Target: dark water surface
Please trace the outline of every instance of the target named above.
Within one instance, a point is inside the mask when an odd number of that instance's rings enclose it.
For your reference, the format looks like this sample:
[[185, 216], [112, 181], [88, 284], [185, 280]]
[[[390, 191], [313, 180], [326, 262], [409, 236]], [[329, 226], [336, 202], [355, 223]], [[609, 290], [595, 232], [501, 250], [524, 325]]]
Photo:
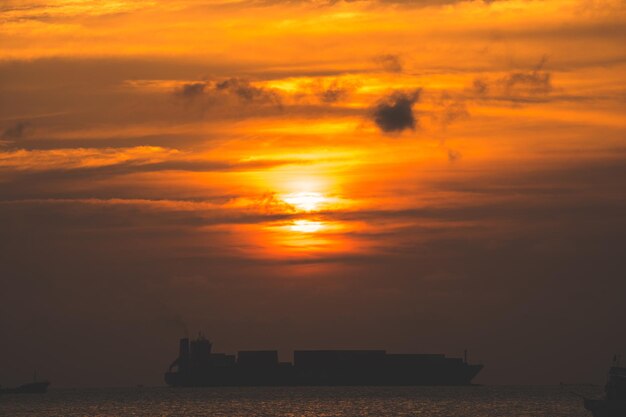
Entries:
[[[101, 417], [124, 416], [158, 417], [181, 416], [258, 416], [303, 417], [315, 416], [330, 417], [432, 416], [461, 417], [590, 417], [582, 405], [582, 400], [569, 393], [570, 388], [552, 387], [511, 387], [478, 386], [472, 387], [310, 387], [262, 388], [214, 388], [192, 389], [148, 388], [113, 389], [52, 389], [45, 395], [0, 395], [0, 416], [15, 417], [62, 416]], [[587, 387], [583, 391], [587, 394], [593, 394], [597, 389]]]

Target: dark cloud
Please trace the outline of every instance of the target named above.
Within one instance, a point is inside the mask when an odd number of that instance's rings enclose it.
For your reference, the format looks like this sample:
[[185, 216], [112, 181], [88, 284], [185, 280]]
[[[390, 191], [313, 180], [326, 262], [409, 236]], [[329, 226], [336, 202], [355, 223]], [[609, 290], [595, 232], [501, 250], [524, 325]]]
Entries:
[[204, 93], [207, 84], [203, 82], [198, 82], [196, 83], [191, 83], [185, 84], [176, 92], [179, 96], [187, 98], [194, 98], [200, 96]]
[[184, 84], [174, 92], [175, 95], [186, 99], [194, 99], [204, 97], [210, 100], [215, 100], [219, 101], [219, 96], [225, 94], [231, 95], [245, 103], [270, 104], [281, 105], [281, 97], [276, 91], [262, 87], [258, 87], [248, 80], [241, 78], [229, 78], [224, 80], [215, 82], [196, 82]]
[[448, 154], [447, 152], [448, 158], [448, 160], [451, 162], [455, 162], [461, 159], [462, 158], [462, 154], [457, 150], [452, 149], [448, 149]]
[[501, 82], [503, 83], [505, 91], [510, 94], [519, 94], [542, 95], [549, 94], [552, 90], [551, 75], [549, 72], [542, 70], [547, 61], [545, 56], [532, 71], [523, 71], [513, 72], [507, 75]]
[[398, 55], [388, 54], [384, 54], [374, 58], [374, 62], [384, 70], [391, 72], [402, 72], [403, 68], [402, 60]]
[[569, 96], [552, 97], [551, 94], [554, 90], [552, 83], [552, 74], [544, 69], [548, 59], [544, 56], [532, 70], [522, 71], [512, 71], [498, 79], [490, 80], [482, 77], [474, 79], [472, 86], [467, 90], [469, 94], [479, 99], [488, 100], [492, 100], [509, 101], [517, 103], [525, 103], [542, 102], [552, 99], [559, 99], [578, 100], [581, 98]]
[[319, 94], [320, 100], [326, 103], [332, 103], [342, 100], [346, 95], [346, 90], [330, 88], [330, 89], [325, 90]]
[[476, 78], [473, 82], [472, 88], [473, 92], [477, 95], [482, 96], [488, 93], [489, 91], [489, 87], [488, 83], [484, 79], [478, 78]]
[[2, 133], [0, 137], [3, 139], [14, 140], [19, 139], [23, 137], [26, 131], [30, 126], [30, 122], [20, 121], [11, 126], [7, 127]]
[[249, 80], [238, 78], [232, 78], [215, 83], [214, 91], [225, 91], [233, 94], [243, 101], [248, 103], [253, 102], [269, 103], [280, 104], [280, 96], [274, 91], [260, 87], [256, 87]]
[[453, 95], [445, 91], [441, 95], [435, 99], [433, 104], [436, 112], [433, 114], [433, 118], [445, 127], [458, 120], [469, 118], [470, 115], [463, 97]]
[[344, 100], [349, 96], [356, 87], [353, 83], [343, 82], [339, 80], [333, 80], [326, 84], [321, 81], [314, 84], [313, 89], [314, 92], [323, 103], [333, 103]]
[[397, 91], [382, 99], [374, 108], [372, 114], [373, 121], [383, 132], [390, 133], [402, 132], [406, 129], [415, 129], [418, 122], [413, 111], [413, 105], [420, 99], [421, 89], [418, 89], [411, 92]]

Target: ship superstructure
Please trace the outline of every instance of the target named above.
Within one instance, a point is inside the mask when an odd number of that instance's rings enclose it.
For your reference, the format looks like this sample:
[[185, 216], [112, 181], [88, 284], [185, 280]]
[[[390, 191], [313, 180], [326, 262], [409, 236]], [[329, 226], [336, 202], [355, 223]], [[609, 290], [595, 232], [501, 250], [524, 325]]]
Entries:
[[236, 356], [222, 353], [213, 353], [211, 342], [200, 335], [196, 340], [181, 339], [179, 345], [179, 356], [170, 366], [165, 375], [165, 382], [171, 386], [236, 386], [359, 385], [468, 385], [484, 366], [479, 364], [469, 364], [466, 358], [449, 358], [442, 354], [389, 354], [384, 350], [304, 350], [294, 351], [294, 362], [279, 362], [278, 352], [274, 350], [254, 351], [239, 351]]
[[618, 365], [610, 367], [607, 384], [605, 386], [605, 393], [606, 395], [604, 399], [585, 399], [584, 404], [586, 409], [592, 412], [594, 417], [622, 417], [626, 416], [626, 367], [621, 367]]

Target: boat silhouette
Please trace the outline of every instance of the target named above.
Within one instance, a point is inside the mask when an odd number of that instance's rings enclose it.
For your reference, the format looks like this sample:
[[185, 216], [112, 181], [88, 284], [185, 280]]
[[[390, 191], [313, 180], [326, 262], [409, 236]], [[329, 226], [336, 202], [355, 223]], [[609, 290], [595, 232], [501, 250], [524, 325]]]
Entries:
[[42, 381], [38, 382], [34, 381], [36, 382], [27, 383], [14, 388], [0, 388], [0, 394], [30, 394], [45, 393], [50, 383], [49, 381]]
[[605, 399], [584, 399], [584, 405], [587, 410], [591, 411], [594, 417], [626, 417], [626, 367], [612, 366], [609, 371], [608, 380], [605, 386]]
[[197, 340], [181, 339], [179, 346], [179, 356], [170, 366], [165, 375], [165, 382], [171, 386], [195, 387], [212, 386], [330, 386], [367, 385], [371, 386], [394, 385], [468, 385], [484, 366], [480, 364], [469, 364], [466, 358], [449, 358], [442, 354], [389, 354], [384, 350], [306, 350], [294, 351], [294, 362], [278, 362], [278, 352], [274, 350], [256, 351], [240, 351], [236, 356], [222, 353], [212, 353], [212, 343], [200, 335]]

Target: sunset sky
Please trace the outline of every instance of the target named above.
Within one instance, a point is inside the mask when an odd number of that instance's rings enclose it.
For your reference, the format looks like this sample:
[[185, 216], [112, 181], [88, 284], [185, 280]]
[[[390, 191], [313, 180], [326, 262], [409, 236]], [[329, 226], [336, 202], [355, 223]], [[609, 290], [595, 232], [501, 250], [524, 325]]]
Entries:
[[177, 353], [177, 338], [202, 331], [214, 341], [215, 350], [278, 349], [287, 361], [291, 350], [306, 348], [381, 348], [393, 352], [443, 353], [459, 357], [467, 347], [471, 360], [486, 364], [476, 383], [602, 382], [614, 353], [626, 353], [626, 70], [626, 2], [622, 0], [309, 0], [145, 0], [123, 1], [67, 0], [1, 0], [0, 11], [0, 385], [28, 381], [34, 369], [58, 386], [163, 385], [162, 374]]

